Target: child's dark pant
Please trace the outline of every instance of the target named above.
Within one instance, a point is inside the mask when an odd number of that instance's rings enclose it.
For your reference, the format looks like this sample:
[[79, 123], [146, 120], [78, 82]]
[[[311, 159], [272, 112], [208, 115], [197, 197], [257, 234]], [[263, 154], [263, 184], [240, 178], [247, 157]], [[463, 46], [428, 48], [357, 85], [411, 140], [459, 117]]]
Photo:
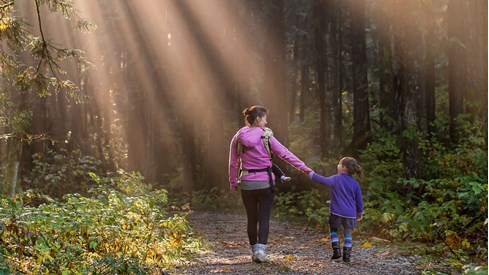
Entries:
[[247, 213], [247, 231], [250, 245], [253, 245], [257, 243], [263, 244], [267, 244], [267, 241], [269, 233], [269, 222], [272, 208], [273, 208], [275, 193], [273, 193], [269, 187], [265, 189], [253, 190], [241, 190], [242, 199]]

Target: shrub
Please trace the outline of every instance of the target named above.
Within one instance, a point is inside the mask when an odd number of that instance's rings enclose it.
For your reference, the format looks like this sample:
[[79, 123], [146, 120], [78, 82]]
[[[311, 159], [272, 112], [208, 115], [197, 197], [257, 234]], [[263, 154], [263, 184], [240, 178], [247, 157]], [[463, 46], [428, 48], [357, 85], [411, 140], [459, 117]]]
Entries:
[[367, 180], [367, 188], [364, 198], [366, 206], [366, 223], [373, 229], [395, 239], [421, 241], [438, 248], [439, 256], [446, 255], [447, 251], [455, 259], [458, 266], [469, 259], [468, 255], [474, 255], [479, 259], [487, 259], [487, 157], [484, 138], [480, 128], [469, 126], [464, 128], [468, 133], [456, 146], [450, 147], [437, 141], [434, 137], [417, 138], [421, 155], [422, 176], [418, 178], [404, 178], [402, 174], [402, 165], [396, 137], [391, 135], [384, 135], [362, 152], [360, 159], [364, 167], [365, 176]]
[[[32, 192], [26, 192], [13, 199], [3, 198], [0, 202], [0, 236], [2, 240], [0, 250], [3, 264], [0, 268], [9, 273], [104, 274], [150, 274], [156, 270], [166, 270], [190, 256], [190, 251], [199, 247], [199, 242], [195, 239], [185, 218], [177, 215], [169, 217], [162, 208], [168, 201], [166, 190], [155, 190], [143, 193], [137, 187], [135, 193], [118, 191], [103, 184], [110, 181], [121, 188], [142, 180], [137, 174], [128, 174], [120, 171], [120, 175], [114, 179], [102, 178], [92, 175], [94, 180], [101, 185], [92, 191], [94, 197], [87, 197], [77, 194], [68, 194], [60, 201]], [[37, 207], [29, 206], [31, 200], [40, 200], [45, 202]]]
[[45, 154], [34, 154], [32, 162], [33, 167], [29, 173], [23, 179], [23, 188], [27, 190], [30, 189], [36, 189], [45, 194], [59, 198], [68, 193], [77, 193], [86, 194], [93, 181], [88, 173], [101, 173], [101, 162], [93, 157], [82, 155], [80, 151], [76, 150], [72, 152], [68, 152], [63, 149], [59, 152], [50, 150]]

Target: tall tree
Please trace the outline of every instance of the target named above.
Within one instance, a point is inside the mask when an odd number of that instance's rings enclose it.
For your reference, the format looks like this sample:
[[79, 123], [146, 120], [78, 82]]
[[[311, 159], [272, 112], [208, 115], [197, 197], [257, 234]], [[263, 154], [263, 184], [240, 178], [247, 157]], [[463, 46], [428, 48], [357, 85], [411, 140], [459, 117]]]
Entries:
[[420, 54], [420, 46], [418, 42], [420, 39], [420, 34], [417, 24], [412, 22], [412, 18], [416, 17], [416, 2], [412, 1], [402, 11], [398, 10], [400, 20], [400, 24], [397, 30], [398, 36], [400, 72], [399, 76], [400, 88], [400, 111], [399, 115], [401, 150], [403, 154], [404, 173], [407, 178], [417, 178], [420, 174], [420, 157], [419, 153], [417, 131], [420, 127], [419, 109], [420, 103], [420, 71], [419, 64], [421, 59]]
[[[67, 79], [61, 65], [64, 60], [73, 59], [82, 66], [83, 62], [82, 53], [73, 49], [57, 45], [49, 39], [44, 25], [46, 17], [41, 8], [49, 6], [49, 12], [60, 12], [66, 18], [74, 17], [79, 19], [78, 26], [85, 28], [91, 24], [79, 15], [73, 16], [74, 10], [71, 2], [62, 0], [53, 5], [49, 2], [41, 1], [18, 2], [12, 1], [2, 4], [0, 11], [0, 17], [3, 18], [0, 39], [3, 43], [0, 49], [0, 62], [3, 84], [12, 89], [0, 89], [0, 97], [3, 102], [1, 112], [9, 115], [8, 119], [0, 122], [5, 133], [2, 137], [6, 139], [8, 155], [7, 159], [0, 159], [0, 163], [4, 167], [2, 193], [11, 195], [21, 189], [18, 184], [21, 174], [19, 168], [24, 157], [30, 153], [30, 145], [34, 144], [34, 140], [45, 133], [32, 133], [33, 129], [29, 127], [32, 123], [30, 99], [38, 97], [43, 97], [60, 92], [71, 94], [76, 90], [76, 86]], [[39, 110], [43, 117], [39, 121], [35, 121], [36, 129], [42, 131], [47, 121], [44, 119], [49, 111], [44, 109], [46, 105], [42, 102]], [[34, 11], [29, 14], [22, 14], [22, 12], [30, 9]], [[53, 108], [54, 114], [58, 110]]]
[[317, 88], [319, 96], [320, 120], [320, 124], [319, 129], [320, 133], [320, 137], [321, 158], [328, 157], [328, 153], [326, 139], [329, 134], [326, 132], [327, 114], [329, 111], [326, 104], [326, 41], [325, 43], [326, 35], [326, 20], [324, 14], [324, 0], [315, 1], [314, 11], [315, 27], [315, 49], [317, 57], [316, 65], [317, 79]]
[[422, 126], [424, 130], [431, 133], [434, 132], [434, 124], [436, 117], [435, 86], [436, 88], [435, 69], [435, 54], [437, 47], [435, 39], [436, 17], [435, 10], [434, 12], [435, 7], [426, 7], [423, 14], [423, 21], [425, 26], [425, 30], [423, 39], [424, 43], [423, 47], [424, 49], [424, 54], [422, 72], [422, 77], [423, 95], [421, 101], [425, 103], [421, 105], [423, 112], [423, 124]]
[[261, 91], [263, 98], [264, 105], [269, 109], [269, 123], [278, 139], [287, 144], [287, 112], [288, 110], [286, 101], [287, 95], [286, 91], [287, 87], [286, 74], [285, 48], [286, 42], [285, 37], [284, 0], [264, 0], [267, 15], [263, 17], [264, 22], [265, 32], [262, 56], [263, 60], [263, 83]]
[[448, 67], [449, 95], [449, 115], [451, 120], [450, 129], [450, 137], [453, 144], [456, 144], [460, 137], [457, 128], [457, 124], [455, 120], [458, 116], [464, 113], [464, 94], [466, 93], [467, 83], [467, 57], [465, 41], [466, 27], [465, 23], [467, 15], [466, 12], [467, 1], [461, 0], [450, 0], [448, 3], [448, 25], [449, 47], [448, 53], [449, 63]]
[[364, 149], [370, 138], [370, 116], [367, 71], [366, 42], [365, 31], [365, 0], [355, 0], [350, 2], [352, 11], [351, 15], [352, 27], [352, 47], [353, 79], [354, 108], [353, 115], [354, 119], [353, 130], [353, 136], [351, 146], [351, 154], [356, 155], [359, 149]]

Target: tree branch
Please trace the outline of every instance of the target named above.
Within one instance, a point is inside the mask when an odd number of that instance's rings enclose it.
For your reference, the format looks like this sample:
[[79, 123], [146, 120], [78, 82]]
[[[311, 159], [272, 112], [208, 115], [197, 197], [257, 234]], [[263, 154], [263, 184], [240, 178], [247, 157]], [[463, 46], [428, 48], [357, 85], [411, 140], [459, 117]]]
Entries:
[[[40, 9], [39, 0], [35, 0], [37, 16], [38, 17], [39, 29], [41, 37], [42, 43], [42, 49], [44, 53], [45, 51], [46, 56], [46, 60], [48, 64], [50, 70], [53, 75], [56, 79], [60, 80], [51, 64], [51, 56], [49, 52], [48, 46], [48, 42], [46, 40], [43, 32], [42, 23], [40, 12]], [[39, 70], [42, 60], [41, 60], [38, 66], [37, 70]]]
[[14, 5], [14, 1], [12, 1], [7, 3], [6, 3], [2, 5], [0, 5], [0, 9], [5, 9], [9, 7]]

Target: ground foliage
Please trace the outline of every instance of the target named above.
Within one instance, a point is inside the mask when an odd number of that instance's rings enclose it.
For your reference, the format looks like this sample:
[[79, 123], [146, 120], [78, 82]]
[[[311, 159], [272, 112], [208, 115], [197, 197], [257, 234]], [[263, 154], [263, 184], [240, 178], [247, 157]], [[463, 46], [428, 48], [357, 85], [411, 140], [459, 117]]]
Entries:
[[[360, 224], [360, 230], [374, 233], [380, 237], [406, 243], [406, 247], [414, 253], [426, 256], [426, 261], [440, 261], [442, 265], [461, 271], [464, 265], [487, 265], [487, 193], [487, 146], [484, 131], [484, 121], [470, 116], [463, 116], [458, 119], [458, 124], [463, 136], [456, 145], [445, 143], [448, 138], [444, 136], [443, 127], [446, 123], [439, 122], [439, 133], [427, 136], [415, 131], [411, 134], [411, 138], [416, 139], [420, 153], [419, 162], [422, 168], [422, 175], [418, 178], [405, 178], [403, 174], [402, 153], [398, 135], [394, 133], [380, 129], [375, 138], [361, 154], [358, 158], [364, 170], [364, 177], [357, 177], [363, 190], [365, 207], [365, 218]], [[281, 193], [277, 198], [274, 212], [277, 216], [295, 218], [304, 217], [310, 223], [327, 229], [327, 220], [329, 192], [318, 185], [311, 190]], [[314, 170], [327, 175], [333, 173], [336, 162], [329, 160], [320, 160], [309, 154], [305, 155], [306, 163], [311, 163]], [[296, 135], [291, 144], [301, 153], [301, 143], [314, 148], [311, 143]]]
[[121, 171], [115, 176], [102, 178], [94, 174], [90, 174], [97, 185], [90, 190], [91, 196], [83, 196], [79, 194], [67, 194], [60, 201], [31, 190], [23, 193], [14, 198], [2, 198], [0, 212], [0, 271], [4, 273], [48, 274], [149, 274], [170, 269], [191, 255], [191, 251], [198, 249], [200, 243], [195, 238], [185, 218], [178, 215], [170, 215], [164, 210], [168, 201], [167, 190], [151, 190], [150, 185], [144, 184], [143, 179], [139, 173], [128, 173]]

